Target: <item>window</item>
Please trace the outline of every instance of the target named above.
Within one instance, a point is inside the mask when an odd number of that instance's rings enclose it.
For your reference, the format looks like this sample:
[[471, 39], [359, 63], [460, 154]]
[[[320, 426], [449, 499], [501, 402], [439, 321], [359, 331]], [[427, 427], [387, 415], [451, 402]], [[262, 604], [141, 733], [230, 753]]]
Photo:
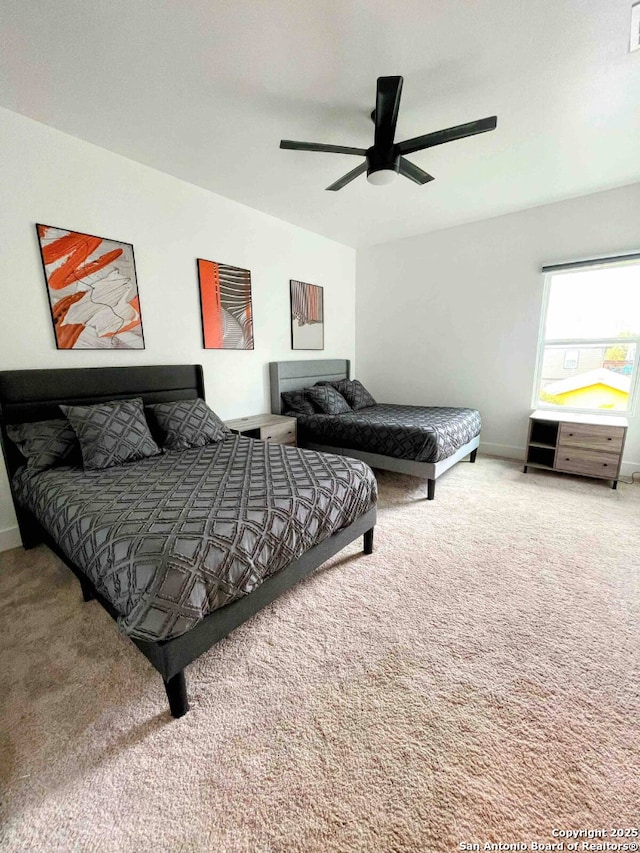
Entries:
[[574, 370], [578, 368], [579, 358], [579, 350], [574, 349], [570, 350], [566, 350], [564, 357], [564, 368]]
[[534, 407], [568, 408], [573, 410], [631, 412], [640, 356], [640, 257], [635, 255], [630, 258], [545, 268], [545, 293], [533, 403]]

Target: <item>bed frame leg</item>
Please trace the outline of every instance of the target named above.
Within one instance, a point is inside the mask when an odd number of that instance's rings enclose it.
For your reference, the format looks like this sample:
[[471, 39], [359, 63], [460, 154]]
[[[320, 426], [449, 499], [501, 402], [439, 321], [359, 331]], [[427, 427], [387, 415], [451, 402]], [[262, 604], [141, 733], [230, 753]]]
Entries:
[[427, 500], [433, 500], [435, 493], [435, 483], [436, 483], [435, 479], [430, 479], [427, 481], [428, 485], [428, 491]]
[[475, 463], [476, 461], [477, 454], [478, 450], [478, 448], [476, 448], [471, 452], [470, 456], [470, 460], [469, 458], [470, 463]]
[[164, 679], [165, 688], [169, 703], [171, 713], [174, 718], [178, 718], [186, 714], [189, 709], [185, 675], [184, 670], [182, 670], [169, 679]]
[[95, 599], [95, 595], [91, 586], [88, 582], [82, 579], [78, 578], [81, 588], [84, 602], [88, 602]]
[[18, 525], [24, 550], [29, 550], [41, 544], [42, 540], [33, 521], [21, 512], [17, 514]]
[[374, 528], [372, 528], [365, 532], [363, 537], [364, 541], [364, 545], [363, 549], [365, 554], [369, 555], [373, 553], [374, 532]]

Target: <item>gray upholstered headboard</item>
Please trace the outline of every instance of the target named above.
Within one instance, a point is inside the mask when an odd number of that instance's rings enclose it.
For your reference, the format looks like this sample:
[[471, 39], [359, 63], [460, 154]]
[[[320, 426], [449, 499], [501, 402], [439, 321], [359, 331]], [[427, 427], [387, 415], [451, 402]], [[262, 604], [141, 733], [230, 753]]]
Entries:
[[275, 414], [280, 414], [282, 410], [281, 399], [281, 393], [311, 386], [320, 380], [333, 381], [350, 377], [350, 361], [345, 359], [315, 359], [311, 360], [270, 362], [271, 412]]

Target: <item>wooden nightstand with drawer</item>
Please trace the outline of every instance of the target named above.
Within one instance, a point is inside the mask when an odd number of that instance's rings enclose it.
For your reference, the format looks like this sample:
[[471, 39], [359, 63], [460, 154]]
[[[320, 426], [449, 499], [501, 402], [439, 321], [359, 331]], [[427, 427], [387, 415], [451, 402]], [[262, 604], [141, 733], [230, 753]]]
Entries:
[[526, 461], [523, 469], [525, 473], [532, 467], [597, 478], [611, 480], [612, 488], [616, 488], [619, 475], [628, 424], [626, 418], [600, 415], [564, 414], [537, 410], [530, 417]]
[[225, 425], [235, 433], [262, 440], [266, 442], [296, 446], [297, 439], [296, 430], [296, 418], [272, 414], [261, 414], [252, 416], [225, 421]]

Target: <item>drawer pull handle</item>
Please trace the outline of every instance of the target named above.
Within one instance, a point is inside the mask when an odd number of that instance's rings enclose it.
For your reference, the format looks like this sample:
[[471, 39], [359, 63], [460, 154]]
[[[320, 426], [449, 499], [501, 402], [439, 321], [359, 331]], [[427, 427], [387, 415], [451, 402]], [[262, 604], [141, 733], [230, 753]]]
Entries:
[[572, 437], [573, 435], [573, 433], [569, 433], [569, 436]]
[[608, 463], [603, 463], [603, 467], [608, 467]]
[[607, 440], [610, 441], [613, 439], [611, 437], [607, 437]]
[[570, 461], [570, 459], [571, 458], [567, 457], [566, 456], [565, 461]]

